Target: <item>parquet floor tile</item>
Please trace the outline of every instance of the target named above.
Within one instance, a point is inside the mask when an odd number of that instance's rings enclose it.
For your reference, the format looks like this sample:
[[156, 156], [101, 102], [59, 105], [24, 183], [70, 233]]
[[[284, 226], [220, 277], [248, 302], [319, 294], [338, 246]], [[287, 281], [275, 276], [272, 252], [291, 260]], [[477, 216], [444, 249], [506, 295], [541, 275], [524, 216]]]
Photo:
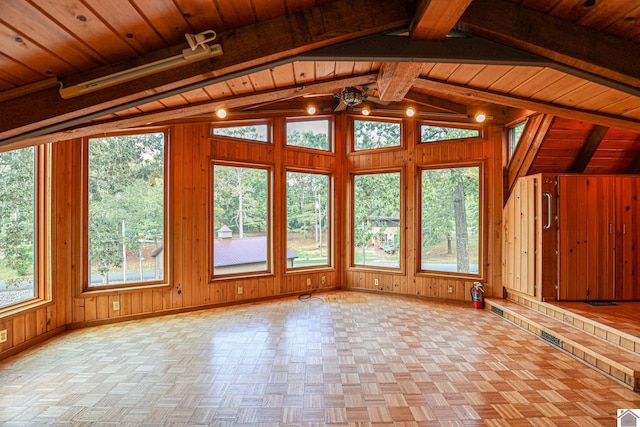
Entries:
[[180, 426], [351, 426], [616, 426], [616, 409], [640, 408], [640, 396], [549, 344], [486, 311], [474, 310], [468, 306], [390, 296], [336, 291], [304, 301], [291, 298], [115, 324], [69, 332], [0, 363], [0, 424], [10, 426]]

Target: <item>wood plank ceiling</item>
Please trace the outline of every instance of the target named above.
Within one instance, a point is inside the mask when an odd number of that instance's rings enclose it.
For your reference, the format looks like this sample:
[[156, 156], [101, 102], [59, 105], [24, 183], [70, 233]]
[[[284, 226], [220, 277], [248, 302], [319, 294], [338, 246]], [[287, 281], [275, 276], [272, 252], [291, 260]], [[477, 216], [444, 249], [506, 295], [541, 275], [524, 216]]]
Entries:
[[[370, 105], [381, 115], [395, 115], [411, 104], [424, 120], [470, 121], [477, 110], [487, 112], [496, 124], [509, 124], [527, 115], [543, 114], [549, 126], [525, 134], [520, 154], [510, 167], [512, 177], [534, 172], [636, 173], [640, 167], [640, 0], [617, 1], [587, 0], [273, 0], [4, 0], [0, 5], [0, 151], [111, 130], [181, 119], [208, 118], [220, 107], [228, 108], [233, 116], [301, 111], [312, 101], [323, 112], [333, 112], [339, 101], [332, 95], [349, 86], [369, 86], [369, 92], [385, 103]], [[68, 99], [62, 99], [58, 89], [178, 54], [186, 47], [185, 33], [197, 33], [215, 29], [224, 54]], [[359, 106], [338, 113], [359, 113]]]

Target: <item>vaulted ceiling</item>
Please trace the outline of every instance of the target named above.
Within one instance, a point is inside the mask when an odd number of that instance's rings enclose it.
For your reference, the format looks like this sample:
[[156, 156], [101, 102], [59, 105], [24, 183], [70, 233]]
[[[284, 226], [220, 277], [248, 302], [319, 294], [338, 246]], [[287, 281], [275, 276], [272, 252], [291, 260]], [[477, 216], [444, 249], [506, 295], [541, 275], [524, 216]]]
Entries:
[[[412, 105], [423, 119], [468, 122], [478, 110], [487, 113], [494, 124], [509, 124], [527, 115], [533, 118], [525, 131], [514, 176], [537, 171], [602, 173], [637, 172], [640, 168], [640, 1], [566, 0], [208, 0], [3, 0], [0, 4], [0, 150], [60, 140], [111, 130], [188, 119], [212, 118], [212, 113], [223, 106], [234, 115], [283, 113], [296, 114], [312, 101], [321, 112], [358, 112], [362, 105], [346, 109], [334, 95], [349, 86], [367, 87], [371, 107], [382, 115], [393, 115]], [[194, 34], [214, 29], [222, 54], [63, 99], [60, 89], [180, 54], [187, 46], [185, 33]]]

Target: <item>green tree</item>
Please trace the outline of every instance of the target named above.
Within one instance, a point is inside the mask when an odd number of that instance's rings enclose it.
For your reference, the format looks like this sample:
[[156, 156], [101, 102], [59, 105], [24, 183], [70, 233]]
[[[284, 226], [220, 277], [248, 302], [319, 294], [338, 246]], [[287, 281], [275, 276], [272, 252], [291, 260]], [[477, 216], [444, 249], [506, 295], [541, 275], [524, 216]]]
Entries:
[[8, 285], [28, 281], [34, 282], [34, 263], [35, 211], [35, 148], [31, 147], [23, 149], [0, 153], [0, 267], [10, 270], [0, 277], [0, 284]]
[[396, 146], [400, 146], [400, 124], [398, 123], [375, 121], [354, 120], [354, 144], [355, 150], [361, 150], [372, 149]]
[[421, 142], [430, 142], [475, 137], [479, 136], [479, 131], [475, 129], [470, 129], [446, 127], [442, 127], [426, 125], [421, 125]]
[[123, 254], [123, 247], [130, 249], [139, 249], [142, 239], [162, 240], [164, 227], [164, 134], [159, 133], [97, 138], [89, 140], [89, 170], [88, 195], [89, 213], [89, 261], [96, 265], [98, 271], [103, 277], [103, 284], [109, 284], [108, 274], [111, 270], [122, 266], [126, 259]]

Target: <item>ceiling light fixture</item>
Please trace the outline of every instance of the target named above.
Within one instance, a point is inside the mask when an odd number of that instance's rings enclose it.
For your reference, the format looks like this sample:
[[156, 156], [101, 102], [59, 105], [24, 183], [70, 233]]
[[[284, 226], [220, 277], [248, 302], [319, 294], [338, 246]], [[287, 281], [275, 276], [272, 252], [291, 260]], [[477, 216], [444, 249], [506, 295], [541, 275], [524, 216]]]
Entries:
[[307, 113], [310, 115], [312, 115], [316, 113], [316, 108], [313, 106], [309, 106], [307, 109]]
[[181, 54], [101, 77], [71, 86], [65, 87], [60, 83], [61, 87], [59, 91], [62, 98], [67, 99], [136, 79], [156, 73], [206, 59], [221, 55], [223, 52], [220, 44], [216, 44], [211, 46], [207, 44], [216, 38], [216, 33], [212, 30], [208, 30], [194, 35], [190, 34], [184, 34], [190, 47], [182, 50]]
[[224, 119], [227, 115], [227, 111], [224, 109], [222, 108], [216, 111], [216, 116], [221, 119]]
[[361, 113], [366, 116], [368, 116], [371, 112], [371, 110], [367, 107], [363, 107]]
[[477, 113], [474, 118], [476, 122], [480, 123], [484, 122], [487, 118], [486, 114], [482, 113]]
[[414, 116], [416, 112], [414, 108], [412, 107], [408, 107], [405, 112], [408, 117], [412, 117]]

